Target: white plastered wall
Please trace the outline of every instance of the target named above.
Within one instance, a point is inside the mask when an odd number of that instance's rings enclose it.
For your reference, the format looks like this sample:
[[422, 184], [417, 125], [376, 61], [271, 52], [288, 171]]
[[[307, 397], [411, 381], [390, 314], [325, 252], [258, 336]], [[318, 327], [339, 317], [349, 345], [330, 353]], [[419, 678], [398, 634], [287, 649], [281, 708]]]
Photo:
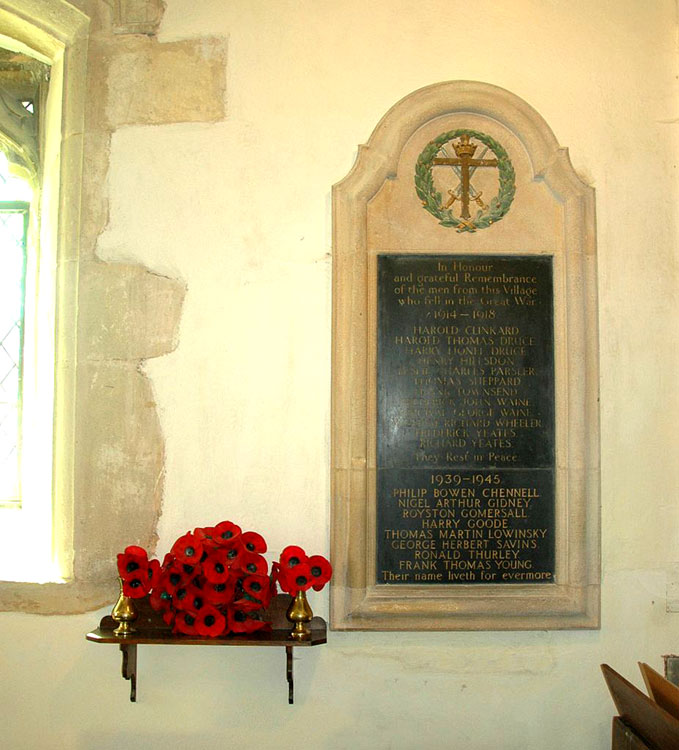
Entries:
[[[241, 747], [272, 748], [302, 740], [309, 748], [607, 749], [613, 708], [597, 666], [606, 661], [638, 684], [637, 659], [660, 668], [660, 654], [679, 651], [679, 614], [666, 613], [667, 591], [679, 559], [678, 427], [676, 375], [679, 370], [676, 158], [678, 117], [675, 4], [669, 0], [576, 0], [564, 4], [536, 0], [481, 0], [473, 5], [445, 0], [229, 0], [168, 0], [159, 41], [218, 35], [228, 37], [227, 119], [216, 123], [121, 127], [113, 134], [109, 177], [110, 224], [97, 245], [102, 259], [137, 262], [187, 283], [179, 345], [172, 354], [148, 362], [166, 443], [165, 495], [159, 529], [161, 554], [186, 529], [228, 518], [263, 532], [274, 555], [288, 542], [327, 552], [329, 516], [330, 275], [330, 186], [348, 173], [358, 147], [393, 103], [421, 86], [448, 79], [480, 80], [507, 88], [537, 109], [569, 152], [575, 168], [597, 191], [601, 373], [603, 628], [592, 632], [464, 633], [330, 633], [328, 645], [303, 652], [295, 662], [297, 703], [287, 706], [283, 655], [273, 650], [140, 647], [139, 704], [130, 705], [116, 649], [84, 642], [101, 613], [62, 618], [0, 613], [0, 719], [7, 748], [211, 748], [236, 742]], [[311, 597], [316, 614], [327, 615], [327, 593]]]

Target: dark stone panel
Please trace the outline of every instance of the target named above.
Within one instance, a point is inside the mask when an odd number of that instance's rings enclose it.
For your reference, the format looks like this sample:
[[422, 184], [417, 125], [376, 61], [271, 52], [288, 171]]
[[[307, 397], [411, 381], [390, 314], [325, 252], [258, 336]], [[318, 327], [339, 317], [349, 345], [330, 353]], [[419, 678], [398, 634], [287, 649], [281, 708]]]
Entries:
[[554, 471], [549, 469], [471, 470], [401, 468], [378, 470], [377, 555], [378, 583], [550, 583], [554, 581]]
[[[377, 508], [378, 583], [522, 582], [554, 581], [554, 472], [555, 450], [553, 301], [552, 258], [547, 256], [382, 255], [378, 257], [377, 446], [378, 469]], [[466, 498], [476, 504], [473, 509], [454, 504], [447, 529], [470, 531], [468, 538], [456, 535], [454, 545], [429, 524], [435, 511], [446, 512], [446, 505], [416, 505], [444, 499], [434, 493], [436, 475], [471, 493]], [[521, 507], [493, 507], [498, 500], [527, 501], [524, 517], [506, 514]], [[472, 511], [488, 522], [482, 529], [470, 515]], [[490, 533], [498, 528], [507, 530], [504, 539]], [[419, 510], [427, 511], [429, 519], [406, 512]], [[500, 494], [487, 495], [485, 481]], [[397, 500], [415, 503], [409, 509]], [[450, 578], [450, 571], [466, 575]], [[427, 572], [424, 556], [431, 562]], [[494, 527], [492, 520], [504, 522]]]

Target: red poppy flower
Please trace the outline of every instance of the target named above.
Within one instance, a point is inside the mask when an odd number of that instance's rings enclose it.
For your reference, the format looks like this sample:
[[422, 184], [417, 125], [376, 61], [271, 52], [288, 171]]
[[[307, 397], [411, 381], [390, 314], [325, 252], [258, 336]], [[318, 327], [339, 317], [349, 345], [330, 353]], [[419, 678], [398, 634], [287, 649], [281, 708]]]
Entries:
[[261, 554], [244, 551], [239, 558], [237, 565], [238, 569], [249, 575], [266, 575], [268, 571], [268, 564], [265, 558]]
[[[148, 562], [148, 555], [146, 551], [143, 547], [139, 547], [135, 544], [129, 544], [125, 549], [123, 553], [124, 555], [128, 555], [131, 557], [139, 557], [147, 562]], [[117, 556], [120, 557], [120, 555]]]
[[289, 593], [287, 580], [285, 572], [281, 568], [279, 564], [274, 562], [272, 566], [271, 580], [272, 584], [272, 596], [277, 593], [276, 585], [278, 584], [283, 592]]
[[137, 576], [131, 576], [126, 579], [123, 579], [123, 594], [131, 598], [143, 598], [148, 592], [148, 588], [146, 588], [146, 583], [143, 577]]
[[233, 599], [235, 591], [236, 579], [232, 577], [225, 582], [221, 583], [207, 583], [202, 590], [203, 597], [206, 602], [215, 606], [224, 606], [231, 603]]
[[201, 542], [206, 550], [216, 547], [218, 543], [216, 537], [215, 527], [204, 527], [200, 528], [196, 528], [193, 533]]
[[206, 604], [206, 601], [203, 594], [202, 590], [192, 586], [190, 589], [188, 598], [189, 602], [189, 609], [194, 610], [197, 612], [201, 610]]
[[202, 572], [202, 567], [200, 564], [194, 565], [183, 564], [185, 565], [181, 565], [181, 569], [190, 580], [199, 577]]
[[229, 577], [230, 573], [229, 569], [228, 552], [225, 548], [219, 548], [210, 552], [202, 566], [202, 572], [209, 583], [224, 583]]
[[203, 552], [203, 546], [201, 541], [193, 534], [187, 533], [176, 540], [171, 550], [177, 561], [183, 564], [194, 566], [200, 562]]
[[312, 586], [313, 580], [308, 562], [303, 562], [293, 568], [284, 572], [286, 590], [291, 596], [295, 596], [300, 591], [306, 591]]
[[308, 558], [309, 566], [312, 578], [312, 586], [315, 591], [320, 591], [330, 579], [332, 575], [332, 569], [331, 565], [327, 559], [320, 555], [315, 555]]
[[255, 574], [245, 577], [242, 582], [243, 591], [251, 596], [261, 602], [269, 598], [269, 590], [270, 588], [268, 576]]
[[163, 613], [163, 620], [166, 625], [173, 626], [175, 619], [175, 612], [170, 609]]
[[233, 602], [234, 608], [242, 610], [244, 612], [253, 612], [258, 610], [263, 609], [262, 603], [246, 594], [241, 598]]
[[246, 550], [250, 552], [263, 553], [267, 552], [267, 545], [263, 537], [259, 534], [253, 531], [249, 531], [241, 534], [241, 540]]
[[155, 559], [149, 561], [147, 573], [148, 577], [147, 590], [151, 590], [158, 582], [160, 578], [161, 571], [161, 567], [159, 561]]
[[195, 626], [198, 614], [189, 610], [184, 610], [177, 613], [174, 622], [173, 631], [189, 635], [196, 635], [197, 632]]
[[145, 549], [139, 546], [135, 545], [130, 545], [125, 548], [124, 553], [140, 557], [147, 559], [147, 553]]
[[189, 584], [190, 580], [189, 576], [185, 573], [182, 567], [175, 564], [172, 564], [162, 572], [156, 586], [158, 587], [162, 586], [173, 596], [176, 589], [182, 586], [186, 587]]
[[267, 627], [268, 623], [263, 621], [255, 620], [248, 617], [246, 612], [230, 606], [227, 611], [227, 625], [229, 632], [238, 633], [249, 633]]
[[202, 574], [193, 575], [190, 579], [190, 585], [197, 589], [202, 589], [206, 580]]
[[227, 544], [239, 537], [241, 533], [241, 528], [229, 521], [222, 521], [214, 527], [215, 535], [215, 539], [219, 545]]
[[118, 573], [123, 580], [128, 579], [144, 577], [146, 573], [149, 563], [146, 551], [140, 547], [132, 545], [127, 547], [124, 552], [117, 555], [117, 561]]
[[207, 637], [216, 637], [223, 633], [226, 626], [226, 619], [220, 611], [212, 606], [206, 604], [197, 615], [195, 621], [195, 629], [198, 634]]
[[195, 589], [189, 584], [183, 583], [174, 590], [173, 599], [173, 605], [176, 610], [186, 610], [190, 609], [190, 603], [193, 598], [193, 592]]
[[262, 604], [262, 608], [266, 608], [270, 605], [273, 594], [270, 583], [270, 578], [269, 583], [260, 597], [257, 597]]
[[294, 567], [307, 560], [306, 553], [301, 547], [290, 545], [283, 550], [280, 556], [280, 565], [281, 569], [286, 570]]
[[172, 605], [172, 595], [164, 588], [157, 586], [151, 591], [149, 599], [152, 608], [156, 611], [160, 611], [165, 612], [171, 609]]
[[246, 551], [240, 542], [240, 536], [234, 540], [223, 545], [222, 548], [226, 550], [227, 561], [230, 568], [237, 568], [241, 557]]

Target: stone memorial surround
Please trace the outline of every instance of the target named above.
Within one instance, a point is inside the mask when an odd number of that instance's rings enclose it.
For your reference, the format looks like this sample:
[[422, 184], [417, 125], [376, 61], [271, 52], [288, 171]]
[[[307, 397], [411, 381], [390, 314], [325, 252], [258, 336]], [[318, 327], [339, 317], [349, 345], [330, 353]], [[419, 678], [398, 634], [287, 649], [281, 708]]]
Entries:
[[[504, 89], [477, 82], [457, 81], [432, 85], [407, 96], [385, 115], [360, 153], [352, 170], [333, 190], [333, 301], [332, 558], [335, 569], [331, 595], [331, 626], [337, 629], [500, 629], [595, 628], [599, 626], [600, 575], [599, 568], [599, 463], [598, 362], [594, 191], [580, 179], [544, 119], [525, 102]], [[375, 572], [376, 400], [376, 299], [378, 253], [474, 255], [492, 254], [551, 255], [554, 269], [554, 303], [556, 444], [556, 583], [547, 585], [473, 586], [377, 585]], [[516, 170], [516, 194], [510, 212], [494, 225], [472, 233], [442, 226], [423, 207], [415, 194], [413, 178], [417, 158], [426, 145], [441, 134], [463, 128], [485, 133], [504, 145]]]

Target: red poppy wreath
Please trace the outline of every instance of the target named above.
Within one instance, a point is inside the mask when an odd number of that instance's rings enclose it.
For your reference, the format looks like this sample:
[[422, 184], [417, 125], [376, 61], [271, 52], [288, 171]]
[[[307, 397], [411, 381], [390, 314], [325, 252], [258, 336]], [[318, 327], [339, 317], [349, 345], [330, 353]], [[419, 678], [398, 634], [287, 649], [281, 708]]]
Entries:
[[264, 554], [268, 547], [263, 537], [254, 531], [243, 532], [239, 526], [228, 520], [214, 526], [198, 528], [179, 537], [161, 564], [155, 559], [149, 560], [145, 549], [130, 545], [117, 558], [118, 572], [122, 582], [122, 594], [132, 598], [140, 598], [148, 595], [151, 606], [175, 632], [193, 636], [216, 637], [232, 633], [247, 634], [271, 626], [262, 617], [278, 587], [292, 596], [312, 588], [319, 592], [330, 579], [333, 570], [327, 559], [319, 555], [307, 556], [302, 547], [287, 546], [272, 567], [271, 574]]

